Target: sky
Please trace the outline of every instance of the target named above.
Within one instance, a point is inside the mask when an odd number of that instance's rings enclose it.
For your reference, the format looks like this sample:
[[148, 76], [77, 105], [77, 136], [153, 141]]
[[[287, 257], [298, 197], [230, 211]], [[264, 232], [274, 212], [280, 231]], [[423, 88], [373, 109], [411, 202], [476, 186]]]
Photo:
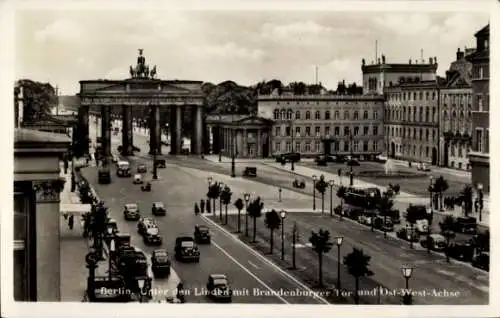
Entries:
[[143, 49], [147, 64], [157, 66], [158, 78], [197, 80], [215, 83], [230, 80], [242, 85], [251, 85], [263, 80], [278, 79], [287, 84], [292, 81], [315, 82], [315, 69], [318, 68], [318, 79], [327, 89], [335, 89], [339, 81], [356, 82], [361, 85], [361, 61], [364, 57], [368, 64], [374, 60], [377, 40], [378, 56], [385, 54], [387, 63], [407, 63], [410, 58], [414, 61], [420, 58], [422, 49], [425, 62], [430, 57], [438, 57], [438, 75], [443, 76], [456, 55], [457, 48], [475, 47], [474, 33], [489, 22], [489, 13], [468, 11], [444, 12], [407, 11], [403, 12], [363, 11], [340, 12], [336, 11], [234, 10], [152, 10], [148, 11], [100, 10], [22, 10], [15, 13], [15, 78], [27, 78], [57, 85], [63, 95], [76, 94], [79, 89], [78, 80], [129, 78], [129, 65], [135, 65], [139, 48]]

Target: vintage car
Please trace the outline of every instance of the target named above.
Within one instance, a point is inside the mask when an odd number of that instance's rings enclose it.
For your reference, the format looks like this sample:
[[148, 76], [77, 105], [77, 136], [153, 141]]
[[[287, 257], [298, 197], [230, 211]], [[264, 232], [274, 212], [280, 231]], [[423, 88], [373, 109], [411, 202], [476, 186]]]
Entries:
[[305, 180], [303, 179], [296, 178], [292, 183], [292, 185], [294, 188], [298, 188], [303, 189], [305, 188], [306, 184]]
[[417, 164], [417, 170], [420, 171], [431, 171], [430, 167], [425, 163], [420, 162], [420, 163]]
[[210, 232], [208, 227], [204, 225], [197, 225], [195, 226], [194, 237], [196, 242], [200, 244], [210, 244], [211, 242], [211, 237]]
[[394, 231], [394, 224], [391, 218], [386, 216], [385, 221], [383, 216], [379, 216], [375, 218], [374, 223], [374, 228], [378, 229], [385, 232], [390, 232]]
[[118, 177], [130, 177], [131, 175], [130, 166], [129, 162], [125, 161], [118, 161], [117, 164], [117, 168], [116, 173]]
[[358, 161], [354, 159], [351, 159], [349, 160], [345, 163], [349, 166], [360, 166], [360, 165], [359, 161]]
[[470, 234], [475, 234], [477, 230], [477, 221], [475, 217], [457, 217], [453, 225], [453, 230], [456, 232]]
[[177, 237], [175, 243], [175, 256], [176, 260], [183, 261], [190, 261], [199, 262], [200, 257], [200, 253], [197, 245], [196, 245], [195, 241], [192, 237], [185, 236], [181, 237]]
[[296, 153], [287, 153], [279, 155], [276, 156], [276, 161], [280, 163], [292, 162], [299, 162], [301, 158], [301, 157], [300, 153], [294, 152]]
[[411, 231], [411, 228], [407, 227], [408, 228], [401, 228], [398, 232], [397, 230], [396, 236], [401, 239], [408, 241], [417, 242], [419, 241], [419, 234], [414, 230], [415, 231]]
[[131, 220], [135, 221], [140, 219], [140, 212], [137, 204], [133, 203], [128, 203], [130, 204], [125, 204], [124, 207], [123, 212], [125, 220]]
[[315, 163], [319, 166], [327, 166], [328, 159], [327, 157], [323, 155], [320, 155], [315, 158]]
[[145, 231], [142, 236], [143, 236], [143, 240], [145, 245], [161, 245], [163, 240], [160, 234], [159, 233], [159, 228], [156, 226], [150, 226], [152, 227], [147, 227]]
[[424, 236], [421, 240], [420, 243], [422, 247], [437, 251], [444, 251], [447, 246], [446, 240], [445, 237], [439, 234], [432, 234], [428, 236]]
[[116, 220], [111, 218], [108, 218], [106, 224], [106, 228], [110, 228], [113, 234], [115, 234], [119, 232], [118, 226]]
[[208, 296], [214, 300], [225, 301], [231, 302], [232, 298], [232, 292], [226, 275], [222, 274], [209, 274], [208, 281], [206, 287], [208, 292]]
[[165, 157], [160, 156], [156, 158], [156, 164], [157, 168], [166, 168], [166, 161]]
[[154, 219], [150, 218], [142, 217], [137, 224], [137, 230], [139, 234], [143, 235], [145, 234], [147, 229], [153, 227], [158, 227]]
[[489, 272], [490, 255], [489, 252], [481, 252], [475, 256], [472, 262], [472, 264], [473, 266], [484, 270]]
[[257, 168], [255, 167], [245, 167], [244, 172], [243, 170], [243, 175], [247, 177], [256, 177], [257, 175]]
[[162, 249], [158, 249], [158, 250], [153, 251], [151, 258], [152, 268], [153, 274], [156, 276], [169, 276], [171, 271], [171, 262], [168, 254], [166, 250]]
[[473, 260], [474, 253], [474, 249], [473, 242], [470, 240], [458, 240], [460, 241], [455, 241], [449, 245], [448, 254], [451, 257], [461, 261], [470, 262]]
[[147, 166], [144, 164], [139, 164], [138, 166], [137, 164], [136, 171], [138, 173], [146, 173], [147, 171]]
[[152, 209], [151, 209], [153, 216], [163, 215], [161, 216], [166, 215], [166, 210], [165, 206], [163, 202], [154, 202], [152, 205]]
[[135, 174], [134, 176], [133, 183], [136, 184], [141, 184], [143, 183], [143, 179], [141, 174]]
[[364, 212], [364, 213], [358, 216], [358, 222], [361, 224], [367, 225], [371, 225], [372, 223], [372, 222], [376, 216], [376, 213], [372, 212]]
[[98, 183], [101, 184], [107, 184], [111, 183], [111, 176], [110, 169], [107, 167], [102, 166], [102, 167], [99, 168], [98, 175]]

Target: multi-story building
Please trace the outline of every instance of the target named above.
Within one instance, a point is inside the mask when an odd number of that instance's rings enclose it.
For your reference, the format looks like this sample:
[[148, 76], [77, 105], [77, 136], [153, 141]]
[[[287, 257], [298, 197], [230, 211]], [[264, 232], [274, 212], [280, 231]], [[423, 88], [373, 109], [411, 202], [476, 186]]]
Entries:
[[472, 64], [465, 57], [465, 52], [458, 49], [456, 56], [456, 61], [452, 62], [449, 69], [446, 73], [446, 82], [440, 89], [440, 117], [439, 123], [440, 131], [439, 154], [440, 152], [439, 165], [456, 169], [469, 170], [470, 168], [468, 154], [471, 147], [472, 125], [471, 117], [472, 105], [472, 93], [471, 78]]
[[383, 96], [379, 95], [370, 96], [356, 95], [330, 95], [261, 95], [258, 99], [258, 116], [275, 121], [272, 127], [271, 138], [272, 154], [277, 154], [295, 151], [300, 153], [304, 156], [312, 156], [324, 153], [350, 155], [363, 159], [367, 159], [383, 152]]
[[476, 40], [476, 51], [465, 58], [472, 63], [472, 131], [473, 135], [472, 144], [472, 149], [469, 153], [469, 158], [471, 166], [472, 183], [475, 185], [482, 184], [484, 191], [490, 193], [490, 188], [489, 165], [490, 160], [489, 153], [489, 24], [475, 34]]

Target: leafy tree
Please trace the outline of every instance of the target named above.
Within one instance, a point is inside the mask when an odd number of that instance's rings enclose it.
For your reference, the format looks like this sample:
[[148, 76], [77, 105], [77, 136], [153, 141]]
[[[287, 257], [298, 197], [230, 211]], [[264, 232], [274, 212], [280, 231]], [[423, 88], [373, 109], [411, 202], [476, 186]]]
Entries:
[[337, 191], [336, 196], [341, 199], [340, 210], [341, 208], [340, 219], [342, 219], [342, 217], [343, 203], [347, 192], [347, 188], [344, 186], [340, 186]]
[[242, 199], [240, 198], [238, 198], [235, 202], [234, 204], [238, 211], [238, 219], [237, 228], [237, 232], [240, 233], [241, 221], [240, 219], [241, 211], [244, 207], [244, 204]]
[[328, 186], [328, 184], [325, 180], [325, 179], [324, 175], [321, 175], [319, 180], [316, 183], [316, 190], [321, 194], [322, 202], [322, 213], [324, 213], [324, 195], [326, 190]]
[[277, 211], [273, 210], [265, 213], [265, 224], [268, 229], [269, 227], [270, 233], [270, 254], [274, 253], [273, 252], [274, 234], [274, 230], [276, 230], [280, 228], [281, 224], [281, 220], [280, 216]]
[[473, 207], [473, 190], [471, 186], [469, 185], [465, 185], [460, 194], [460, 198], [464, 205], [464, 210], [466, 218], [472, 211]]
[[330, 240], [330, 234], [328, 230], [320, 229], [318, 233], [312, 231], [309, 241], [312, 245], [314, 251], [318, 254], [319, 274], [319, 286], [323, 286], [323, 273], [322, 268], [323, 254], [329, 252], [334, 244]]
[[446, 246], [445, 253], [447, 262], [451, 261], [450, 260], [449, 255], [449, 251], [450, 241], [454, 236], [455, 238], [455, 234], [453, 230], [455, 225], [455, 221], [454, 217], [450, 215], [446, 215], [442, 222], [439, 223], [440, 229], [441, 229], [441, 233], [446, 239]]
[[441, 176], [435, 180], [435, 182], [433, 188], [434, 191], [432, 192], [436, 192], [438, 194], [439, 202], [439, 209], [442, 209], [443, 207], [443, 193], [447, 191], [449, 187], [449, 185], [447, 181]]
[[248, 215], [253, 219], [253, 240], [252, 242], [256, 243], [256, 219], [262, 215], [262, 211], [264, 204], [265, 203], [261, 202], [261, 198], [257, 197], [256, 199], [251, 202], [248, 206], [247, 211]]
[[49, 83], [43, 83], [34, 81], [27, 79], [18, 80], [18, 85], [22, 87], [24, 100], [23, 101], [23, 122], [31, 122], [40, 120], [50, 114], [52, 106], [56, 105], [57, 99], [54, 87]]
[[289, 84], [289, 87], [292, 91], [294, 95], [305, 95], [305, 94], [307, 90], [306, 84], [302, 82], [293, 82]]
[[209, 189], [207, 195], [207, 197], [213, 200], [213, 210], [214, 214], [216, 213], [215, 208], [215, 202], [219, 197], [221, 192], [221, 188], [219, 183], [217, 182], [210, 184]]
[[353, 248], [353, 251], [344, 257], [343, 263], [347, 268], [349, 274], [353, 276], [355, 280], [355, 304], [359, 304], [359, 278], [367, 276], [372, 276], [373, 272], [368, 268], [370, 260], [371, 260], [371, 256], [364, 254], [362, 249]]
[[410, 237], [410, 248], [413, 248], [413, 242], [412, 238], [414, 231], [414, 225], [416, 224], [417, 220], [421, 219], [421, 214], [420, 209], [416, 206], [410, 204], [407, 209], [406, 220], [410, 225], [411, 232]]
[[228, 220], [228, 214], [227, 207], [229, 203], [230, 205], [232, 193], [229, 187], [226, 185], [223, 189], [220, 195], [222, 204], [226, 205], [225, 206], [225, 224], [227, 224]]

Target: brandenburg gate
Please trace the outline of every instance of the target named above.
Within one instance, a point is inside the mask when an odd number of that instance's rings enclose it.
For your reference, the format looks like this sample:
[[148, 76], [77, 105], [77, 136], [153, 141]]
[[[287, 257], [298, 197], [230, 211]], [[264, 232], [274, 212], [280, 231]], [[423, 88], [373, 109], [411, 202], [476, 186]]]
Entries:
[[201, 155], [203, 151], [203, 126], [202, 117], [204, 96], [201, 90], [202, 81], [176, 80], [164, 80], [156, 79], [156, 65], [150, 70], [143, 55], [143, 50], [139, 48], [139, 54], [136, 67], [130, 66], [130, 78], [123, 80], [88, 80], [80, 81], [80, 105], [78, 113], [78, 119], [80, 132], [78, 144], [84, 147], [88, 154], [89, 128], [89, 110], [90, 106], [100, 108], [101, 118], [102, 155], [106, 158], [111, 157], [111, 108], [121, 108], [122, 118], [122, 155], [129, 156], [133, 154], [133, 127], [132, 108], [149, 108], [150, 154], [161, 154], [161, 144], [160, 107], [170, 107], [170, 117], [171, 155], [181, 154], [182, 126], [183, 112], [190, 108], [194, 111], [194, 125], [191, 140], [193, 154]]

